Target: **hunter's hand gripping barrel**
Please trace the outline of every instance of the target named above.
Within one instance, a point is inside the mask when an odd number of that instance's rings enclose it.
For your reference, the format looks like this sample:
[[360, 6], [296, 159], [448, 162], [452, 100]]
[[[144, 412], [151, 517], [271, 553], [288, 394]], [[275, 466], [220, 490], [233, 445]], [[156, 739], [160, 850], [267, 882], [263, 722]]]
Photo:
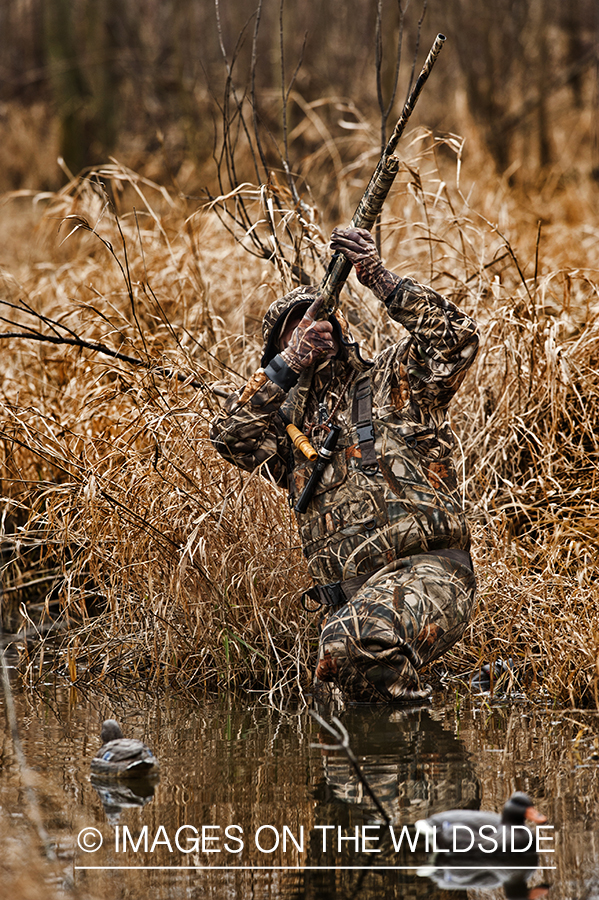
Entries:
[[[438, 34], [431, 48], [420, 73], [404, 106], [400, 117], [351, 220], [350, 227], [370, 229], [375, 223], [398, 171], [400, 162], [393, 154], [423, 87], [440, 52], [446, 39], [443, 34]], [[320, 292], [325, 297], [317, 318], [326, 318], [332, 314], [338, 305], [340, 292], [351, 271], [352, 265], [338, 250], [332, 258], [320, 286]]]

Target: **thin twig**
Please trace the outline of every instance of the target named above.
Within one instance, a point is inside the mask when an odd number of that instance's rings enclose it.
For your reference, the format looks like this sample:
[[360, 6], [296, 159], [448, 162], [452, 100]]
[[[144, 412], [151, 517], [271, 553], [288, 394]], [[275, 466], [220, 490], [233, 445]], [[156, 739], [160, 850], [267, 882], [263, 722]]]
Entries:
[[284, 0], [280, 0], [279, 21], [279, 33], [281, 80], [283, 144], [284, 149], [283, 158], [283, 163], [289, 187], [295, 204], [299, 206], [301, 202], [295, 181], [291, 173], [291, 167], [289, 155], [287, 117], [287, 108], [290, 94], [303, 60], [307, 36], [305, 32], [299, 59], [288, 88], [285, 87], [285, 64], [284, 41], [283, 13], [284, 9]]

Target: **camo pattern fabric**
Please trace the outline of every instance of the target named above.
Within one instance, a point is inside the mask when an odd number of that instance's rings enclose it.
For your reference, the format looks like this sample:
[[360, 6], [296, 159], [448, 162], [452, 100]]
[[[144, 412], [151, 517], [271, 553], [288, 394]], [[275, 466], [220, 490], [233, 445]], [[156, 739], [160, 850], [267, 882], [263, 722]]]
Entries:
[[316, 679], [337, 688], [356, 702], [367, 702], [426, 699], [431, 689], [421, 684], [417, 670], [439, 657], [461, 637], [468, 621], [475, 597], [475, 579], [471, 570], [447, 558], [430, 554], [418, 554], [399, 560], [373, 575], [346, 605], [326, 617], [321, 631]]
[[[424, 663], [444, 652], [461, 634], [471, 608], [474, 592], [472, 572], [441, 558], [429, 556], [434, 606], [421, 591], [406, 607], [405, 636], [396, 622], [398, 595], [390, 588], [406, 577], [405, 560], [448, 548], [469, 549], [469, 530], [462, 507], [452, 452], [455, 441], [447, 417], [447, 407], [476, 355], [479, 334], [472, 319], [430, 288], [404, 277], [386, 301], [390, 317], [408, 329], [408, 337], [379, 354], [374, 360], [363, 360], [342, 316], [336, 319], [341, 350], [336, 360], [306, 369], [288, 394], [269, 380], [260, 369], [244, 387], [227, 398], [224, 411], [212, 424], [211, 439], [224, 458], [249, 471], [261, 466], [278, 485], [287, 486], [295, 503], [314, 467], [292, 446], [277, 410], [281, 409], [318, 449], [328, 433], [323, 424], [336, 408], [333, 421], [342, 428], [335, 452], [304, 514], [297, 514], [298, 527], [309, 571], [317, 584], [327, 584], [377, 572], [347, 607], [329, 617], [321, 636], [321, 663], [327, 646], [330, 653], [341, 653], [339, 635], [345, 632], [348, 615], [356, 626], [350, 641], [352, 665], [340, 657], [336, 680], [349, 694], [357, 688], [357, 679], [350, 675], [362, 644], [357, 627], [372, 635], [391, 616], [394, 630], [385, 624], [385, 634], [394, 634], [403, 640], [392, 667], [398, 674], [395, 688], [385, 673], [383, 687], [370, 693], [381, 699], [420, 689], [413, 673]], [[370, 382], [378, 472], [362, 470], [361, 447], [351, 413], [355, 394], [365, 378]], [[273, 304], [265, 317], [263, 366], [278, 352], [276, 333], [292, 306], [311, 303], [316, 288], [300, 288]], [[414, 648], [412, 657], [407, 650], [430, 621], [439, 626], [433, 652]], [[380, 571], [401, 561], [402, 565], [387, 576]], [[365, 670], [376, 675], [379, 667], [367, 665]], [[442, 587], [449, 574], [448, 588], [444, 593]], [[432, 577], [442, 571], [441, 581]], [[371, 590], [380, 598], [375, 604]]]
[[[480, 809], [481, 790], [476, 771], [476, 762], [447, 724], [432, 715], [430, 705], [423, 703], [390, 707], [381, 705], [364, 716], [365, 710], [356, 707], [339, 711], [339, 718], [352, 738], [352, 749], [359, 758], [361, 773], [387, 811], [394, 823], [411, 822], [410, 814], [417, 810], [418, 818], [425, 818], [443, 810], [461, 808]], [[375, 807], [362, 782], [345, 754], [322, 746], [321, 753], [324, 778], [335, 799], [372, 813]], [[317, 732], [320, 745], [332, 745], [331, 734], [322, 727]]]

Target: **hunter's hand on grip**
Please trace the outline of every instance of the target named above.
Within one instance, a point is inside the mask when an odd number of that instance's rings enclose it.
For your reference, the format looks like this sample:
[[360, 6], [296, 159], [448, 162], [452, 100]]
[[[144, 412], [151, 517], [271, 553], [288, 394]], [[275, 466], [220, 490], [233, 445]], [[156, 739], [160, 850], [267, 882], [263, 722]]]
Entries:
[[280, 355], [287, 365], [298, 374], [304, 369], [316, 362], [326, 358], [331, 358], [337, 353], [337, 348], [333, 339], [333, 325], [326, 319], [317, 320], [317, 316], [323, 303], [323, 297], [319, 294], [306, 311], [303, 317], [291, 335], [287, 346], [281, 351]]

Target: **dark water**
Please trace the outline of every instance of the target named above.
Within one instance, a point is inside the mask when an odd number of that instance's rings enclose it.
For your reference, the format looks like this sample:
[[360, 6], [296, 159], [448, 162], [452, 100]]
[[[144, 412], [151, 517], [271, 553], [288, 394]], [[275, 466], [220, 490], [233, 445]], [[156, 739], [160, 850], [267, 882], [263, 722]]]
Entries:
[[[485, 879], [489, 897], [544, 896], [538, 887], [547, 884], [550, 898], [599, 897], [599, 780], [598, 717], [583, 712], [539, 710], [518, 702], [495, 707], [482, 697], [466, 701], [439, 694], [430, 707], [418, 709], [355, 708], [338, 713], [365, 776], [389, 816], [396, 840], [418, 819], [451, 807], [498, 809], [514, 789], [527, 791], [556, 830], [546, 830], [545, 848], [556, 851], [539, 855], [535, 871], [466, 873], [450, 870], [433, 873], [423, 840], [411, 850], [405, 833], [400, 849], [394, 849], [390, 831], [343, 753], [324, 748], [332, 739], [305, 711], [279, 712], [257, 704], [250, 708], [131, 697], [115, 703], [99, 698], [85, 698], [49, 685], [46, 696], [15, 694], [22, 743], [29, 765], [39, 774], [38, 790], [45, 827], [56, 844], [64, 877], [79, 888], [102, 898], [307, 898], [376, 898], [473, 897], [461, 886], [465, 880]], [[99, 723], [108, 716], [119, 718], [128, 736], [139, 737], [151, 745], [162, 764], [160, 781], [129, 794], [92, 785], [88, 762], [99, 746]], [[1, 736], [0, 805], [16, 828], [23, 815], [22, 780], [10, 737], [5, 730]], [[89, 827], [98, 830], [104, 844], [95, 852], [82, 852], [76, 840]], [[451, 894], [437, 882], [451, 880]]]

